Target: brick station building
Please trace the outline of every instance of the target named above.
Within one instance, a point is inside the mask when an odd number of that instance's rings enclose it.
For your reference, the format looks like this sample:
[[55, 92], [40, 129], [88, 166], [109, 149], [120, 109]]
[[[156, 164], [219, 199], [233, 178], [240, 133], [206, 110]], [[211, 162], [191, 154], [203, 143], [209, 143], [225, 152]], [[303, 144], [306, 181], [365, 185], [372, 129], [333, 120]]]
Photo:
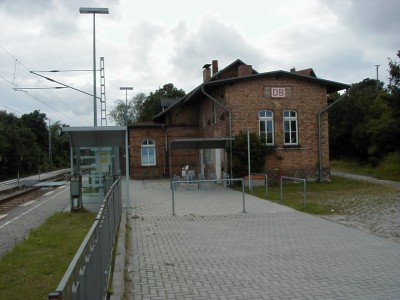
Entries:
[[310, 180], [318, 178], [318, 170], [322, 170], [322, 178], [328, 178], [330, 173], [329, 160], [328, 118], [327, 112], [321, 114], [320, 133], [318, 127], [318, 114], [327, 107], [327, 94], [347, 89], [350, 85], [318, 78], [312, 69], [283, 71], [282, 70], [260, 73], [239, 59], [218, 71], [218, 60], [203, 66], [203, 82], [184, 97], [175, 101], [164, 99], [163, 111], [154, 117], [152, 122], [129, 125], [130, 149], [130, 172], [133, 179], [148, 179], [175, 176], [181, 176], [182, 168], [188, 165], [195, 173], [196, 177], [200, 175], [206, 179], [222, 177], [225, 173], [230, 174], [230, 156], [225, 147], [231, 138], [243, 131], [257, 132], [268, 145], [274, 146], [274, 155], [269, 155], [264, 168], [265, 172], [270, 173], [276, 170], [287, 176], [305, 177]]

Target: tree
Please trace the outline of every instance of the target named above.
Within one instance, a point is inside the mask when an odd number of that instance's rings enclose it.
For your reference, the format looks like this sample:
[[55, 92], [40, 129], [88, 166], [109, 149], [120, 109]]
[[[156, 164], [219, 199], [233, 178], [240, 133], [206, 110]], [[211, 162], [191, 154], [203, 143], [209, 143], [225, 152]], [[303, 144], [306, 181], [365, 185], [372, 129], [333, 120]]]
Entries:
[[51, 135], [53, 155], [53, 167], [49, 161], [49, 131], [46, 122], [46, 115], [38, 111], [28, 114], [24, 114], [19, 118], [12, 114], [0, 110], [0, 179], [16, 178], [17, 172], [21, 175], [30, 175], [38, 172], [40, 167], [41, 170], [48, 170], [54, 167], [65, 167], [69, 165], [69, 139], [65, 134], [60, 131], [60, 127], [68, 126], [57, 121], [51, 127]]
[[[397, 62], [389, 58], [389, 83], [388, 87], [392, 95], [394, 94], [398, 96], [399, 96], [400, 92], [400, 66], [399, 62]], [[398, 50], [397, 55], [398, 58], [400, 58], [400, 50]]]
[[[395, 146], [395, 151], [400, 151], [400, 63], [393, 60], [389, 59], [389, 83], [388, 88], [390, 92], [390, 96], [387, 101], [392, 109], [392, 119], [393, 121], [391, 125], [391, 134], [393, 138], [392, 141], [394, 148]], [[397, 53], [397, 57], [400, 58], [400, 49]]]
[[[385, 152], [383, 138], [388, 129], [389, 123], [391, 119], [390, 110], [385, 99], [387, 93], [383, 87], [383, 83], [372, 79], [366, 79], [361, 82], [352, 85], [349, 91], [348, 99], [344, 100], [333, 106], [329, 114], [330, 149], [332, 158], [342, 158], [344, 157], [358, 160], [364, 162], [375, 159], [380, 156], [380, 153]], [[334, 94], [333, 98], [338, 96]]]
[[20, 119], [21, 119], [21, 126], [32, 129], [34, 142], [38, 143], [42, 151], [45, 151], [45, 149], [48, 149], [48, 127], [46, 123], [46, 114], [42, 112], [41, 114], [39, 110], [35, 110], [34, 112], [27, 114], [22, 115]]
[[[355, 159], [363, 163], [368, 162], [372, 165], [377, 165], [391, 153], [399, 153], [400, 149], [400, 67], [399, 63], [389, 58], [389, 85], [385, 90], [383, 82], [378, 81], [371, 79], [366, 79], [361, 82], [353, 84], [350, 89], [348, 99], [342, 101], [333, 107], [329, 112], [329, 122], [330, 150], [331, 158], [342, 158]], [[334, 93], [328, 100], [329, 103], [333, 102], [339, 95]], [[400, 58], [400, 50], [396, 55]]]
[[70, 153], [70, 145], [69, 136], [64, 132], [62, 130], [63, 127], [68, 127], [68, 124], [63, 124], [59, 121], [57, 121], [51, 125], [51, 128], [52, 154], [53, 165], [57, 168], [65, 168], [69, 166], [70, 162], [69, 163]]
[[20, 144], [18, 131], [20, 120], [13, 114], [9, 114], [5, 111], [0, 111], [0, 171], [1, 169], [0, 176], [1, 180], [7, 179], [10, 174], [16, 175], [17, 165], [17, 156], [16, 145]]
[[126, 100], [120, 100], [122, 99], [117, 100], [115, 106], [111, 110], [109, 114], [110, 119], [114, 121], [116, 125], [121, 126], [132, 123], [136, 123], [140, 114], [142, 110], [143, 104], [147, 97], [144, 93], [139, 93], [130, 99], [128, 103], [126, 103]]
[[[235, 136], [235, 140], [232, 144], [232, 169], [234, 178], [242, 177], [248, 175], [248, 145], [247, 132], [241, 132]], [[252, 131], [249, 136], [250, 140], [250, 155], [251, 173], [258, 173], [265, 172], [264, 167], [267, 158], [267, 154], [272, 153], [272, 148], [261, 142], [258, 134]]]
[[154, 116], [161, 112], [161, 108], [160, 101], [161, 98], [180, 98], [185, 96], [185, 91], [181, 89], [177, 89], [172, 83], [169, 83], [158, 89], [154, 92], [151, 92], [150, 94], [144, 102], [138, 118], [139, 122], [147, 121], [151, 121]]

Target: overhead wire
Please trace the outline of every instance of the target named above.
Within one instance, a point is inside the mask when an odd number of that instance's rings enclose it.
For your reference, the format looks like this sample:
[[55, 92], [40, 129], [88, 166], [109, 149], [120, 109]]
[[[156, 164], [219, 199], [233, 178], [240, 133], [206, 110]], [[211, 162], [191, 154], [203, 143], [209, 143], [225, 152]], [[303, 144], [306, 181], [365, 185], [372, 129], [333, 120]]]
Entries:
[[[50, 108], [56, 112], [62, 115], [75, 123], [80, 124], [82, 124], [82, 122], [77, 121], [66, 115], [50, 105], [44, 102], [37, 97], [31, 94], [27, 91], [26, 90], [22, 90], [19, 86], [28, 76], [32, 74], [28, 67], [27, 67], [13, 55], [6, 49], [1, 45], [0, 44], [0, 48], [15, 60], [14, 71], [14, 76], [13, 81], [11, 81], [2, 75], [0, 73], [0, 77], [2, 78], [10, 84], [12, 85], [14, 90], [17, 91], [22, 91], [26, 93], [26, 94], [42, 104]], [[19, 64], [28, 71], [28, 73], [18, 85], [14, 82], [16, 79], [16, 69], [17, 63]], [[53, 96], [57, 97], [68, 109], [73, 110], [73, 109], [66, 104], [61, 98], [50, 89], [49, 90], [49, 92], [53, 94]], [[50, 88], [40, 79], [37, 79], [39, 83], [43, 86], [47, 88]]]
[[25, 114], [23, 113], [18, 111], [10, 108], [6, 106], [0, 104], [1, 107], [3, 107], [8, 110], [12, 111], [21, 115]]

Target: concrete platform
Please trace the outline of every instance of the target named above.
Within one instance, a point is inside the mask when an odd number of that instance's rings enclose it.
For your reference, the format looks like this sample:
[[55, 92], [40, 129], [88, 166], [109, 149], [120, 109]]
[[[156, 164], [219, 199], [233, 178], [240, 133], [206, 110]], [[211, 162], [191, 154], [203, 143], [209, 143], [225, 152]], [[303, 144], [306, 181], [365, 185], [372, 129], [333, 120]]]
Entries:
[[34, 185], [36, 187], [59, 187], [67, 184], [69, 182], [67, 181], [59, 181], [55, 182], [49, 181], [43, 181], [45, 182], [41, 182]]

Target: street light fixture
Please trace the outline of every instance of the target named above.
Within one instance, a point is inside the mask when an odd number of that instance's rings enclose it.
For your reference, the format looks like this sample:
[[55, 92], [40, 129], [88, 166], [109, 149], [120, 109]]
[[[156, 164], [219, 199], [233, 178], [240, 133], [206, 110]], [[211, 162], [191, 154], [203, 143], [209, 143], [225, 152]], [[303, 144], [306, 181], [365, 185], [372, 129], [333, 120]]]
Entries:
[[82, 14], [93, 14], [93, 79], [94, 83], [93, 92], [94, 112], [94, 126], [97, 126], [97, 107], [96, 98], [97, 100], [96, 93], [96, 54], [95, 33], [95, 15], [98, 14], [109, 14], [109, 12], [108, 8], [98, 8], [84, 7], [80, 7], [78, 11]]
[[129, 90], [133, 90], [133, 87], [120, 87], [120, 90], [125, 90], [126, 94], [126, 100], [125, 115], [126, 127], [128, 124], [128, 120], [127, 113], [128, 109], [127, 102], [127, 91]]

